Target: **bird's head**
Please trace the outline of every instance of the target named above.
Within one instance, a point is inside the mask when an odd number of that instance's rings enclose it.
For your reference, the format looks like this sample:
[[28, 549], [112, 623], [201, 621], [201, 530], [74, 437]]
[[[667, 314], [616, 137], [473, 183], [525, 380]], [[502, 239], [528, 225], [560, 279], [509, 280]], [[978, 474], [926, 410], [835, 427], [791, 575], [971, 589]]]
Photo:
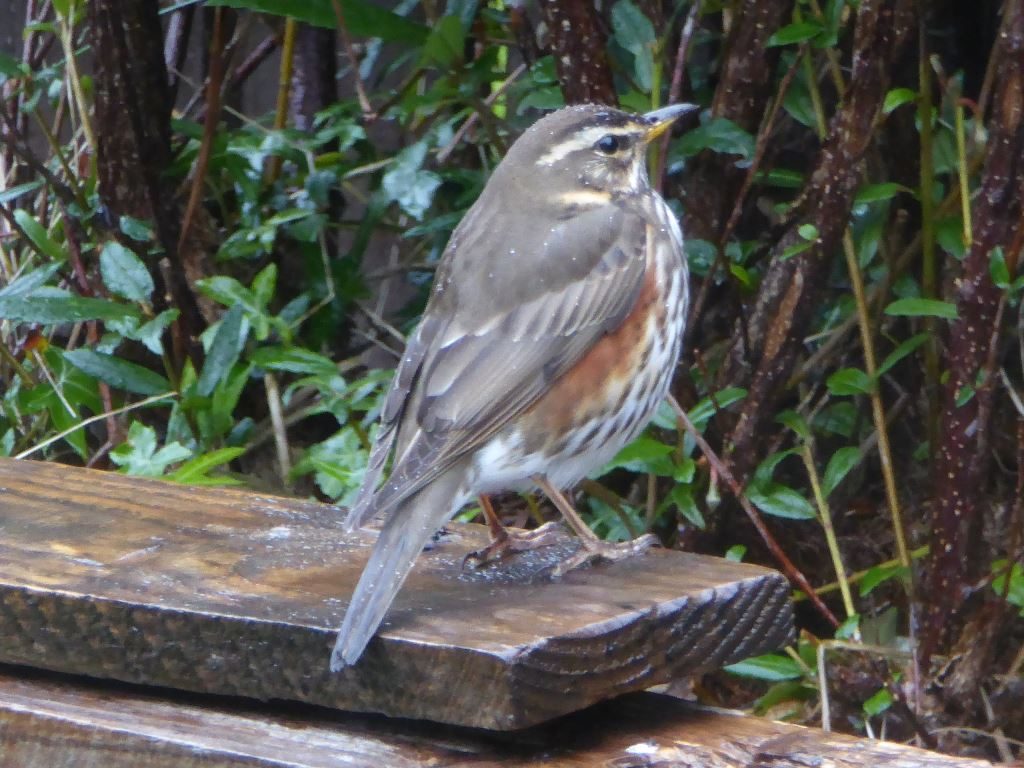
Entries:
[[646, 168], [646, 149], [652, 141], [666, 132], [678, 117], [696, 108], [690, 104], [678, 104], [643, 114], [633, 114], [601, 105], [581, 105], [564, 108], [541, 119], [523, 134], [510, 149], [503, 164], [514, 168], [517, 176], [549, 201], [555, 200], [571, 206], [607, 203], [615, 196], [643, 192], [649, 185]]

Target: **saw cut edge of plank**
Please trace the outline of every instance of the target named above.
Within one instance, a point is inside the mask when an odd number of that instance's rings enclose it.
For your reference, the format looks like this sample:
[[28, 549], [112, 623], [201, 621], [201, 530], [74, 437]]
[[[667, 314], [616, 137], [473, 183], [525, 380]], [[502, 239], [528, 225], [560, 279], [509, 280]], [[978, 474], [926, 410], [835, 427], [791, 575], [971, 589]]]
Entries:
[[376, 533], [343, 534], [337, 507], [224, 489], [195, 488], [41, 463], [0, 460], [0, 661], [57, 671], [205, 693], [300, 701], [335, 708], [500, 730], [525, 728], [607, 699], [777, 649], [793, 638], [788, 582], [774, 571], [691, 554], [658, 550], [623, 562], [576, 571], [555, 582], [545, 578], [546, 570], [576, 546], [572, 540], [469, 574], [459, 568], [464, 556], [488, 541], [482, 526], [453, 525], [421, 559], [361, 662], [337, 675], [328, 670], [329, 652], [346, 604]]

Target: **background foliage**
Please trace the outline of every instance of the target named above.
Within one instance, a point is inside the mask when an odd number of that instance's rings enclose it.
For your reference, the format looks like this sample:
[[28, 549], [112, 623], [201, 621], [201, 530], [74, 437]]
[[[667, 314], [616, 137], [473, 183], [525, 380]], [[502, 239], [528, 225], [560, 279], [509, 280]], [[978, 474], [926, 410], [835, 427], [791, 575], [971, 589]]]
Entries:
[[[761, 562], [784, 570], [799, 591], [802, 632], [796, 647], [698, 680], [690, 692], [708, 701], [991, 757], [1012, 758], [1024, 736], [1024, 573], [1020, 564], [1024, 513], [1024, 276], [1019, 273], [1024, 165], [1024, 19], [1021, 2], [785, 1], [555, 0], [543, 3], [328, 0], [221, 0], [217, 2], [26, 0], [22, 45], [0, 55], [0, 456], [41, 458], [190, 483], [241, 483], [347, 503], [358, 486], [389, 367], [422, 306], [433, 269], [449, 235], [512, 140], [542, 112], [568, 102], [598, 101], [640, 111], [685, 99], [702, 105], [700, 118], [653, 151], [652, 174], [683, 221], [695, 298], [674, 390], [697, 430], [687, 434], [667, 406], [647, 433], [583, 486], [579, 502], [603, 537], [626, 538], [651, 529], [668, 545]], [[507, 497], [502, 515], [519, 526], [552, 514], [538, 499]]]

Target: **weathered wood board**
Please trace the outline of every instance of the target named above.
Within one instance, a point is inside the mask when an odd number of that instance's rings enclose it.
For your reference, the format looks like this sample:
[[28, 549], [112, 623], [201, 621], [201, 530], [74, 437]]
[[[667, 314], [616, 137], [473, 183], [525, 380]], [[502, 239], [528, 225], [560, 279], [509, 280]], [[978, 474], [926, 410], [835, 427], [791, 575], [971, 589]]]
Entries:
[[0, 460], [0, 662], [199, 692], [307, 702], [337, 708], [503, 730], [523, 728], [619, 695], [774, 649], [791, 640], [792, 618], [788, 585], [779, 574], [761, 568], [677, 552], [655, 551], [627, 561], [573, 572], [557, 582], [546, 578], [544, 570], [574, 548], [573, 540], [477, 573], [461, 572], [463, 555], [487, 542], [482, 526], [453, 526], [420, 561], [360, 664], [335, 675], [327, 669], [334, 635], [375, 533], [342, 534], [340, 510], [330, 506], [215, 488], [193, 488], [43, 463]]
[[6, 768], [254, 768], [519, 768], [542, 765], [546, 768], [670, 768], [944, 768], [992, 768], [989, 762], [948, 757], [899, 745], [856, 738], [724, 712], [709, 711], [669, 697], [648, 693], [631, 694], [546, 724], [510, 735], [371, 716], [337, 713], [304, 705], [276, 706], [151, 692], [0, 667], [0, 764]]

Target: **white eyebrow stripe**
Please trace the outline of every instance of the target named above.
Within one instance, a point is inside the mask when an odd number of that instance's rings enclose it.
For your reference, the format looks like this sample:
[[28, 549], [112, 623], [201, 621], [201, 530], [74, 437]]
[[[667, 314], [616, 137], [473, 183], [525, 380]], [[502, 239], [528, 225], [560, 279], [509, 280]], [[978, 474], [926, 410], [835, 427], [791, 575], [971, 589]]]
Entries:
[[[576, 134], [575, 136], [560, 143], [539, 158], [536, 164], [550, 166], [565, 158], [570, 153], [590, 146], [605, 135], [617, 132], [616, 128], [605, 126], [594, 126]], [[618, 132], [622, 132], [621, 127]]]
[[605, 205], [612, 201], [612, 197], [610, 193], [587, 189], [573, 189], [558, 196], [558, 201], [564, 204], [586, 207]]

